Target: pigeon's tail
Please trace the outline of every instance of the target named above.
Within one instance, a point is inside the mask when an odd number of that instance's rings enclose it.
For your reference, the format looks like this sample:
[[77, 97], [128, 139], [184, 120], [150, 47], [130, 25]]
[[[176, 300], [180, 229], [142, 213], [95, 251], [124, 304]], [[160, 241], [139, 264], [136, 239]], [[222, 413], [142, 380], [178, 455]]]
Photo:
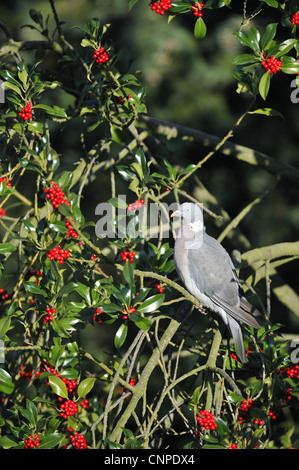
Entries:
[[232, 336], [236, 346], [237, 352], [237, 353], [242, 364], [244, 364], [246, 361], [245, 348], [244, 350], [243, 338], [241, 328], [238, 322], [229, 315], [227, 315], [229, 329], [230, 329]]

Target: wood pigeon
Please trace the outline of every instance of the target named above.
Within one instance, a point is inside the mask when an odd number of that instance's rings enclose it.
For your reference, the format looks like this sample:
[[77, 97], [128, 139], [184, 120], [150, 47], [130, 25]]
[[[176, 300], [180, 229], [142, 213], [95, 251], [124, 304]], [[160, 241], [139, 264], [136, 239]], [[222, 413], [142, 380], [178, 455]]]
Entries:
[[177, 234], [174, 247], [174, 260], [177, 273], [188, 291], [204, 306], [219, 314], [224, 322], [229, 328], [235, 343], [238, 355], [242, 363], [246, 362], [242, 333], [239, 322], [243, 322], [259, 330], [260, 326], [252, 314], [260, 314], [246, 299], [232, 261], [228, 253], [217, 240], [207, 234], [204, 226], [202, 209], [194, 203], [182, 203], [176, 211], [172, 213], [172, 217], [183, 217], [183, 224]]

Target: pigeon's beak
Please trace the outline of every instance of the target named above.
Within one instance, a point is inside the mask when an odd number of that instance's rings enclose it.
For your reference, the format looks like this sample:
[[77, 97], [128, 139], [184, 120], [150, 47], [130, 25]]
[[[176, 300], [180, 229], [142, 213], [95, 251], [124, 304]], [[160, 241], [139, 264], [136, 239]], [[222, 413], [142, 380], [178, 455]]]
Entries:
[[177, 217], [181, 216], [181, 211], [177, 210], [171, 214], [171, 217]]

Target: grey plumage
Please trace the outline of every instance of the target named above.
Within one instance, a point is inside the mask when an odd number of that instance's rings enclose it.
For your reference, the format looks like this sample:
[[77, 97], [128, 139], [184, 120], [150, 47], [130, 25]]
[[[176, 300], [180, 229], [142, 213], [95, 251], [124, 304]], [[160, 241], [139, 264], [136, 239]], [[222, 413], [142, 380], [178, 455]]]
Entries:
[[261, 327], [252, 315], [259, 313], [246, 299], [232, 261], [226, 250], [212, 237], [207, 234], [204, 227], [202, 210], [199, 206], [192, 203], [184, 203], [171, 215], [183, 217], [184, 222], [177, 235], [174, 247], [174, 260], [177, 272], [188, 291], [193, 295], [205, 306], [218, 313], [229, 328], [235, 342], [238, 355], [242, 363], [246, 362], [242, 333], [239, 322], [245, 323], [257, 329]]

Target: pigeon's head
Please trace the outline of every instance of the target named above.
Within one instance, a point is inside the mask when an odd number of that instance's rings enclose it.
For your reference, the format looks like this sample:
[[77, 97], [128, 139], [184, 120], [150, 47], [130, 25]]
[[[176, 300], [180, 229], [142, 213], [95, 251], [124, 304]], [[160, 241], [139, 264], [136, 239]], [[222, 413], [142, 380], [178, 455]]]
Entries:
[[191, 223], [193, 224], [197, 222], [201, 222], [203, 226], [203, 217], [202, 208], [198, 205], [193, 203], [187, 202], [182, 204], [181, 204], [176, 211], [172, 213], [172, 217], [179, 217], [183, 218], [185, 224], [189, 224]]

